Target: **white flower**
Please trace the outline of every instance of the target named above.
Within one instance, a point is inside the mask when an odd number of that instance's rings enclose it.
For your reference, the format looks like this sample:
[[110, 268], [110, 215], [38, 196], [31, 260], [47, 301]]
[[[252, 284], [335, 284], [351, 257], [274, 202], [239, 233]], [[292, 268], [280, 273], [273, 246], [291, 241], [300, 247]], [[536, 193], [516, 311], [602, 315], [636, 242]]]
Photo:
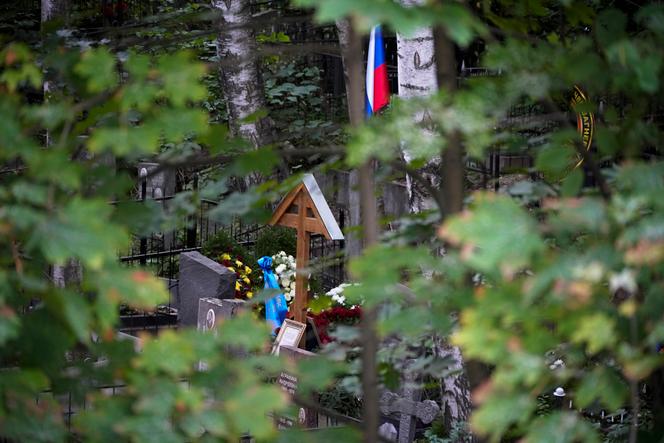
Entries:
[[609, 282], [610, 292], [615, 293], [622, 288], [625, 291], [629, 294], [634, 294], [637, 290], [637, 284], [635, 280], [635, 274], [632, 270], [625, 268], [618, 274], [613, 273], [610, 277]]
[[345, 301], [345, 297], [342, 295], [336, 294], [332, 296], [332, 300], [339, 304], [343, 305]]
[[279, 264], [276, 268], [275, 270], [276, 274], [282, 274], [286, 269], [286, 265], [284, 264]]
[[565, 368], [565, 365], [562, 359], [558, 359], [554, 361], [549, 367], [552, 370], [561, 369]]

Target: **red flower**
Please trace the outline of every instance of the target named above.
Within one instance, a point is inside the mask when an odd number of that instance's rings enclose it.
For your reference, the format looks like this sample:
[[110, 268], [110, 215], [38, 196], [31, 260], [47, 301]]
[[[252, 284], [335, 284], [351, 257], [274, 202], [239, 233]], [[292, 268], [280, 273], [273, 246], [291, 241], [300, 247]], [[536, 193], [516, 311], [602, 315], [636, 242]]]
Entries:
[[328, 327], [336, 323], [341, 324], [352, 325], [357, 323], [361, 319], [362, 311], [360, 307], [346, 308], [347, 307], [336, 306], [320, 312], [320, 313], [311, 315], [317, 330], [320, 339], [323, 344], [333, 341], [328, 332]]

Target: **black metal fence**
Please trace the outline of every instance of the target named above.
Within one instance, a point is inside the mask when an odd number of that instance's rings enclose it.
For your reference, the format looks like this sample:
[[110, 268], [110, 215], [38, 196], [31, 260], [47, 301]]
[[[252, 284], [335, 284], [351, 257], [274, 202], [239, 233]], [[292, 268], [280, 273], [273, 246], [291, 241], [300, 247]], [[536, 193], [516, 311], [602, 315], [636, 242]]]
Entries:
[[[226, 223], [221, 223], [209, 215], [218, 203], [210, 200], [203, 200], [196, 213], [183, 218], [177, 225], [178, 229], [161, 232], [153, 232], [147, 235], [134, 235], [129, 249], [119, 253], [119, 260], [129, 266], [143, 266], [159, 277], [171, 280], [178, 278], [179, 266], [179, 257], [182, 252], [200, 251], [204, 245], [222, 231], [236, 243], [251, 249], [266, 226], [253, 223], [247, 223], [236, 217], [232, 218]], [[321, 236], [312, 236], [310, 242], [310, 256], [315, 278], [322, 286], [322, 290], [326, 291], [342, 283], [345, 277], [344, 260], [344, 242], [330, 241]], [[160, 202], [166, 212], [174, 196], [152, 199], [152, 202]], [[343, 211], [339, 211], [340, 225], [343, 229], [345, 217]]]

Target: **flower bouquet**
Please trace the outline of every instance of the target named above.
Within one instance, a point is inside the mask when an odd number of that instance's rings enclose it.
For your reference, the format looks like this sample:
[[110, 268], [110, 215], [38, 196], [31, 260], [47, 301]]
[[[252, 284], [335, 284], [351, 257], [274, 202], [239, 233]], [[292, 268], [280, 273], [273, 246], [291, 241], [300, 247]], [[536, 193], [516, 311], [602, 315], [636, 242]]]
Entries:
[[347, 305], [343, 290], [353, 284], [348, 283], [344, 283], [327, 292], [325, 295], [330, 298], [330, 307], [316, 314], [311, 313], [309, 314], [315, 324], [321, 343], [324, 344], [334, 341], [329, 333], [338, 325], [354, 325], [358, 323], [362, 315], [362, 308], [357, 305]]
[[254, 287], [257, 287], [260, 283], [260, 276], [253, 272], [252, 268], [248, 266], [238, 259], [233, 257], [227, 253], [223, 253], [217, 261], [236, 274], [235, 298], [244, 300], [253, 298], [254, 292]]
[[295, 296], [296, 274], [296, 259], [292, 256], [281, 250], [280, 252], [272, 256], [274, 272], [280, 285], [284, 292], [283, 293], [289, 305]]

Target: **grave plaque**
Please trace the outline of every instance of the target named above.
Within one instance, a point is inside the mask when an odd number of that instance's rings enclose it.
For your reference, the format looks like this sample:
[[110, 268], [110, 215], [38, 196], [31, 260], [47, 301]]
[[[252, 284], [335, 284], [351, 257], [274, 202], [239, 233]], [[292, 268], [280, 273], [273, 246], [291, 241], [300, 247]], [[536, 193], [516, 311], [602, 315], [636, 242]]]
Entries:
[[181, 326], [196, 326], [200, 299], [203, 298], [234, 299], [236, 278], [236, 274], [220, 264], [197, 252], [193, 251], [180, 254], [179, 302], [179, 321]]
[[[296, 424], [305, 428], [318, 428], [318, 411], [307, 408], [299, 408], [297, 419], [288, 417], [277, 417], [277, 428], [287, 428], [292, 427]], [[276, 382], [281, 388], [285, 392], [292, 398], [297, 392], [298, 381], [297, 377], [286, 372], [281, 372]], [[315, 356], [315, 354], [292, 346], [282, 345], [280, 349], [280, 354], [294, 361]]]
[[231, 299], [201, 298], [199, 301], [197, 329], [205, 331], [214, 330], [219, 321], [234, 317], [241, 310], [245, 303], [243, 300]]

